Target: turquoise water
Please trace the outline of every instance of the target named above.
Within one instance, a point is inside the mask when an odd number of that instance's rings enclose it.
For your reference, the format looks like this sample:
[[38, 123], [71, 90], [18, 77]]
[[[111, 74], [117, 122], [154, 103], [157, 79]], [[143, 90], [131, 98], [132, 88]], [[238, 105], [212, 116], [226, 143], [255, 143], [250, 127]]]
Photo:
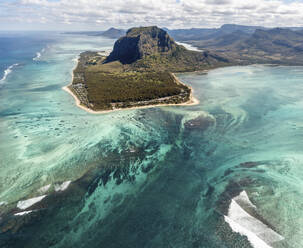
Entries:
[[[178, 77], [193, 87], [195, 96], [200, 100], [200, 105], [156, 108], [116, 112], [102, 115], [90, 114], [76, 107], [73, 98], [60, 88], [70, 83], [72, 70], [79, 52], [87, 50], [109, 50], [115, 41], [98, 37], [72, 36], [52, 34], [48, 40], [43, 39], [39, 47], [17, 59], [2, 63], [4, 69], [13, 64], [18, 63], [0, 84], [0, 219], [0, 247], [7, 247], [232, 247], [303, 247], [303, 174], [302, 169], [303, 100], [303, 67], [248, 66], [217, 69], [205, 74], [183, 74]], [[23, 201], [45, 195], [41, 201], [26, 208]]]

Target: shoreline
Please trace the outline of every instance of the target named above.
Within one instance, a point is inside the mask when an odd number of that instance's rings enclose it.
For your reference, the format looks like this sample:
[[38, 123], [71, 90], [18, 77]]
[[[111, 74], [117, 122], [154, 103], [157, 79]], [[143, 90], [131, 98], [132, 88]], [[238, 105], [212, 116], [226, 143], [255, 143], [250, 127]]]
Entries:
[[137, 106], [125, 108], [120, 108], [109, 110], [100, 110], [96, 111], [86, 107], [87, 106], [83, 106], [78, 98], [70, 89], [71, 84], [68, 85], [61, 88], [75, 98], [74, 99], [76, 104], [76, 106], [89, 113], [94, 114], [103, 114], [110, 113], [116, 111], [130, 110], [141, 109], [152, 108], [156, 107], [175, 106], [192, 106], [196, 105], [200, 103], [199, 100], [194, 97], [193, 96], [193, 91], [192, 87], [188, 86], [191, 90], [190, 98], [189, 101], [183, 103], [175, 104], [154, 104], [143, 106]]
[[73, 70], [71, 83], [61, 88], [68, 93], [74, 98], [76, 105], [76, 106], [89, 113], [94, 114], [103, 114], [110, 113], [116, 111], [130, 110], [141, 109], [170, 106], [192, 106], [197, 105], [201, 102], [193, 96], [194, 89], [190, 86], [185, 84], [181, 81], [178, 78], [174, 73], [171, 73], [174, 78], [177, 82], [178, 83], [190, 88], [191, 91], [189, 100], [187, 102], [175, 104], [154, 104], [142, 106], [137, 106], [124, 108], [120, 108], [109, 110], [93, 110], [81, 104], [81, 102], [74, 92], [70, 89], [71, 84], [72, 85], [74, 77], [74, 71], [77, 66], [79, 62], [79, 58], [78, 56], [78, 61], [76, 65]]

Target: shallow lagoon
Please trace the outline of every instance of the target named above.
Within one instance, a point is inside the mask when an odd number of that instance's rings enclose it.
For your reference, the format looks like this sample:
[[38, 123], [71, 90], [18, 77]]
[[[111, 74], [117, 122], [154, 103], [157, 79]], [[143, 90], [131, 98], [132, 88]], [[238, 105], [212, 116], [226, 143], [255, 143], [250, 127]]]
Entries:
[[[165, 107], [115, 112], [110, 114], [92, 115], [76, 107], [73, 98], [61, 89], [70, 82], [72, 69], [75, 65], [77, 56], [82, 50], [109, 50], [114, 41], [98, 37], [70, 36], [56, 34], [42, 52], [40, 47], [32, 56], [18, 63], [0, 86], [0, 153], [0, 174], [1, 230], [9, 230], [0, 234], [1, 246], [6, 247], [222, 247], [255, 247], [259, 244], [271, 247], [301, 247], [303, 243], [303, 196], [302, 152], [303, 116], [303, 67], [248, 66], [217, 69], [205, 74], [183, 74], [178, 77], [193, 87], [200, 104], [196, 106]], [[250, 230], [250, 225], [233, 216], [231, 199], [253, 218], [284, 238], [281, 242], [274, 239], [272, 233], [262, 230]], [[18, 203], [44, 195], [48, 196], [26, 209], [17, 209]], [[232, 217], [238, 228], [227, 223], [225, 216]], [[236, 196], [245, 191], [249, 199], [240, 200]], [[255, 234], [247, 239], [247, 230]], [[33, 59], [40, 50], [41, 58]], [[23, 211], [30, 211], [21, 215], [14, 215]]]

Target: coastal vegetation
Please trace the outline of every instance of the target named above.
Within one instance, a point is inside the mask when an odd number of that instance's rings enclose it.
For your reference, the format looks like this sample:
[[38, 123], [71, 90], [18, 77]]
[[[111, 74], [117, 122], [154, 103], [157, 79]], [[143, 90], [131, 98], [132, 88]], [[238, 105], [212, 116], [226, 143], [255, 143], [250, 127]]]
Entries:
[[[89, 102], [94, 109], [105, 109], [129, 107], [135, 104], [136, 106], [147, 105], [150, 103], [177, 103], [189, 100], [190, 89], [186, 86], [177, 84], [173, 76], [167, 72], [129, 72], [119, 73], [115, 72], [111, 73], [107, 72], [87, 72], [85, 76]], [[158, 102], [151, 101], [158, 98]]]

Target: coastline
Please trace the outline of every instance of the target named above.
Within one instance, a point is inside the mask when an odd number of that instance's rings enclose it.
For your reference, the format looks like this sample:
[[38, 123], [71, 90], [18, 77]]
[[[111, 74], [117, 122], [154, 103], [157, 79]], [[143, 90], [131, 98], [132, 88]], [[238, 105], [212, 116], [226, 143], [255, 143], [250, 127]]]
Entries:
[[[141, 109], [170, 106], [191, 106], [196, 105], [200, 103], [199, 100], [194, 97], [193, 94], [194, 91], [192, 87], [185, 84], [181, 81], [179, 80], [177, 76], [173, 73], [172, 74], [174, 78], [177, 82], [178, 83], [190, 88], [191, 91], [189, 100], [187, 102], [175, 104], [154, 104], [143, 106], [137, 106], [125, 108], [120, 108], [109, 110], [98, 110], [96, 111], [89, 108], [81, 104], [81, 102], [76, 95], [70, 88], [73, 82], [74, 76], [74, 72], [72, 72], [72, 78], [71, 83], [61, 88], [65, 91], [70, 94], [74, 98], [76, 105], [76, 106], [89, 113], [94, 114], [103, 114], [110, 113], [116, 111], [130, 110]], [[78, 61], [77, 63], [73, 70], [74, 71], [78, 64]], [[79, 62], [79, 57], [78, 60]]]

